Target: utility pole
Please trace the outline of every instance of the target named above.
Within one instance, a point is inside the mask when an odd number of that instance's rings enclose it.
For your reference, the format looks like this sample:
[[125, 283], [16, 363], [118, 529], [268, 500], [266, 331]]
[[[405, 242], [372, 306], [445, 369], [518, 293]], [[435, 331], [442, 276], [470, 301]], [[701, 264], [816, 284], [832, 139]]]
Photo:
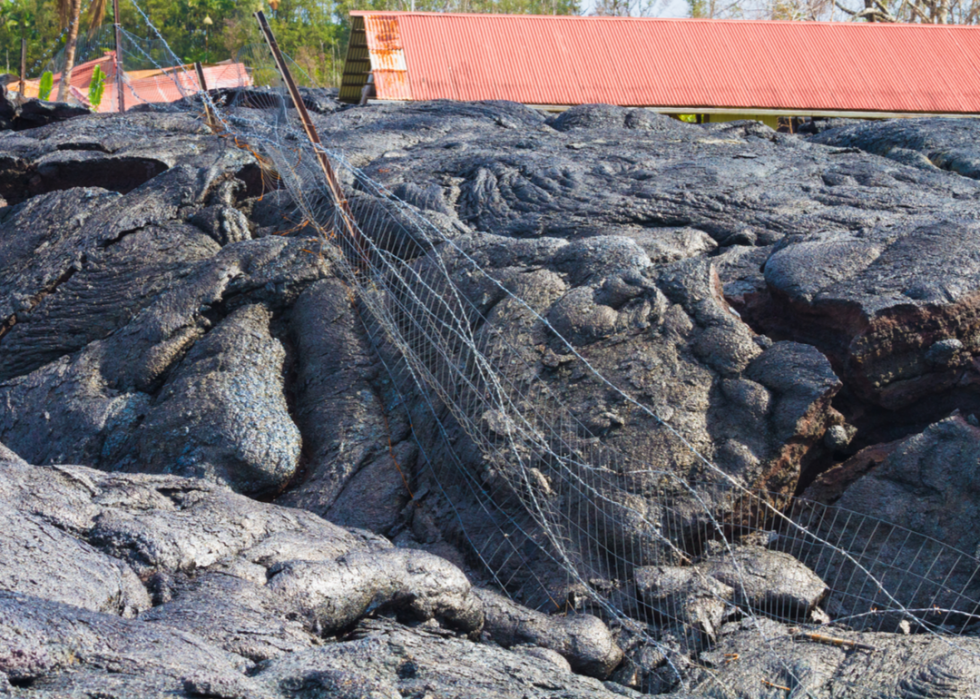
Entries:
[[118, 109], [120, 113], [125, 111], [124, 78], [121, 33], [121, 20], [120, 15], [119, 0], [113, 0], [115, 40], [115, 60], [116, 82], [118, 105]]

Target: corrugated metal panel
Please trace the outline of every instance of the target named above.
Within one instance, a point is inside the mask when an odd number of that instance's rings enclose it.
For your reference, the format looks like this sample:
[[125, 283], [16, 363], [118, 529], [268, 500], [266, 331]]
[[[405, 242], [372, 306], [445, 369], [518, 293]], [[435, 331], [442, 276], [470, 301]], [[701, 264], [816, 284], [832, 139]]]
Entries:
[[959, 26], [739, 21], [381, 12], [352, 12], [353, 17], [364, 17], [379, 99], [512, 100], [529, 104], [566, 105], [601, 102], [626, 106], [671, 107], [707, 107], [876, 112], [980, 113], [980, 28]]
[[364, 17], [356, 16], [352, 18], [351, 31], [338, 98], [342, 101], [355, 103], [359, 102], [362, 90], [371, 71], [371, 66], [365, 31]]
[[385, 95], [384, 99], [401, 100], [412, 100], [412, 93], [406, 61], [397, 18], [381, 15], [366, 15], [365, 20], [365, 28], [372, 72], [374, 76], [376, 95]]

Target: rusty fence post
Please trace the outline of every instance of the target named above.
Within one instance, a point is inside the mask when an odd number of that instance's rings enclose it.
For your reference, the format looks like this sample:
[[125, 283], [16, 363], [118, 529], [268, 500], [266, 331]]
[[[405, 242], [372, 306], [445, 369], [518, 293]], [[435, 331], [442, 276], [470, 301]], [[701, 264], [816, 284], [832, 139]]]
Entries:
[[21, 46], [20, 74], [19, 89], [19, 95], [24, 98], [26, 86], [26, 62], [27, 44], [26, 37], [22, 37]]
[[[206, 115], [207, 126], [213, 131], [217, 131], [219, 122], [215, 114], [212, 109], [210, 101], [205, 97], [202, 99]], [[203, 67], [199, 60], [195, 64], [195, 69], [201, 92], [207, 93], [208, 89]]]
[[125, 112], [124, 80], [123, 57], [121, 34], [121, 20], [120, 15], [119, 0], [113, 0], [115, 45], [115, 60], [116, 84], [118, 107], [119, 112]]
[[337, 206], [347, 234], [358, 258], [355, 268], [358, 272], [366, 269], [367, 259], [360, 232], [353, 222], [353, 217], [348, 204], [332, 166], [322, 148], [322, 143], [293, 77], [286, 64], [282, 52], [263, 12], [258, 10], [255, 16], [298, 114], [304, 130], [313, 147], [320, 165]]

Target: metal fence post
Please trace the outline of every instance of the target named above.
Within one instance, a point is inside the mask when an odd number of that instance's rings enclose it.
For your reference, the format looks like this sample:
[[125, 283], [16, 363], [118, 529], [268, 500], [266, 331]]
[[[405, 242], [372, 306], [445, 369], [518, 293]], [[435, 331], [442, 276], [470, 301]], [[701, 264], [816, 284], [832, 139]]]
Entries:
[[119, 0], [113, 0], [115, 40], [115, 59], [116, 83], [118, 106], [119, 112], [125, 112], [124, 79], [121, 31], [121, 20], [120, 15]]

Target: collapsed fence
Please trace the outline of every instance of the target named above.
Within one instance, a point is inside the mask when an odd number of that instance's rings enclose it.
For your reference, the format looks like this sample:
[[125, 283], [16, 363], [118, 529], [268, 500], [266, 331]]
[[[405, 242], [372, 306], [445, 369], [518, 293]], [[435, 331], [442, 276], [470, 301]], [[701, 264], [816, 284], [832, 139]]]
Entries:
[[[389, 383], [389, 409], [407, 411], [410, 424], [431, 426], [413, 433], [426, 469], [457, 518], [456, 528], [478, 570], [501, 591], [526, 604], [560, 611], [589, 610], [619, 627], [624, 645], [658, 649], [667, 689], [683, 681], [689, 691], [705, 696], [745, 696], [739, 668], [768, 667], [780, 671], [754, 686], [760, 696], [827, 696], [826, 682], [837, 681], [838, 693], [871, 688], [857, 673], [815, 681], [790, 648], [802, 640], [873, 656], [879, 650], [872, 634], [912, 633], [935, 642], [930, 651], [980, 661], [980, 644], [972, 636], [980, 617], [980, 560], [943, 543], [869, 516], [756, 489], [718, 467], [657, 411], [608, 378], [529, 301], [496, 276], [481, 255], [479, 236], [463, 236], [422, 214], [319, 140], [297, 89], [274, 78], [284, 74], [285, 59], [249, 52], [256, 62], [246, 74], [263, 74], [273, 88], [248, 95], [247, 108], [217, 103], [174, 55], [151, 58], [182, 99], [169, 108], [199, 112], [205, 104], [214, 130], [257, 151], [280, 185], [279, 195], [324, 242], [324, 253], [347, 285]], [[687, 453], [689, 469], [650, 453], [624, 452], [568, 405], [568, 388], [546, 372], [521, 336], [544, 338], [579, 368], [582, 386], [609, 394], [662, 445], [661, 454]], [[817, 607], [792, 595], [757, 594], [758, 564], [766, 554], [797, 563], [801, 585], [822, 580]], [[740, 618], [756, 643], [709, 663], [722, 621]], [[669, 629], [679, 629], [683, 643], [664, 639]], [[708, 565], [720, 561], [725, 575]]]

